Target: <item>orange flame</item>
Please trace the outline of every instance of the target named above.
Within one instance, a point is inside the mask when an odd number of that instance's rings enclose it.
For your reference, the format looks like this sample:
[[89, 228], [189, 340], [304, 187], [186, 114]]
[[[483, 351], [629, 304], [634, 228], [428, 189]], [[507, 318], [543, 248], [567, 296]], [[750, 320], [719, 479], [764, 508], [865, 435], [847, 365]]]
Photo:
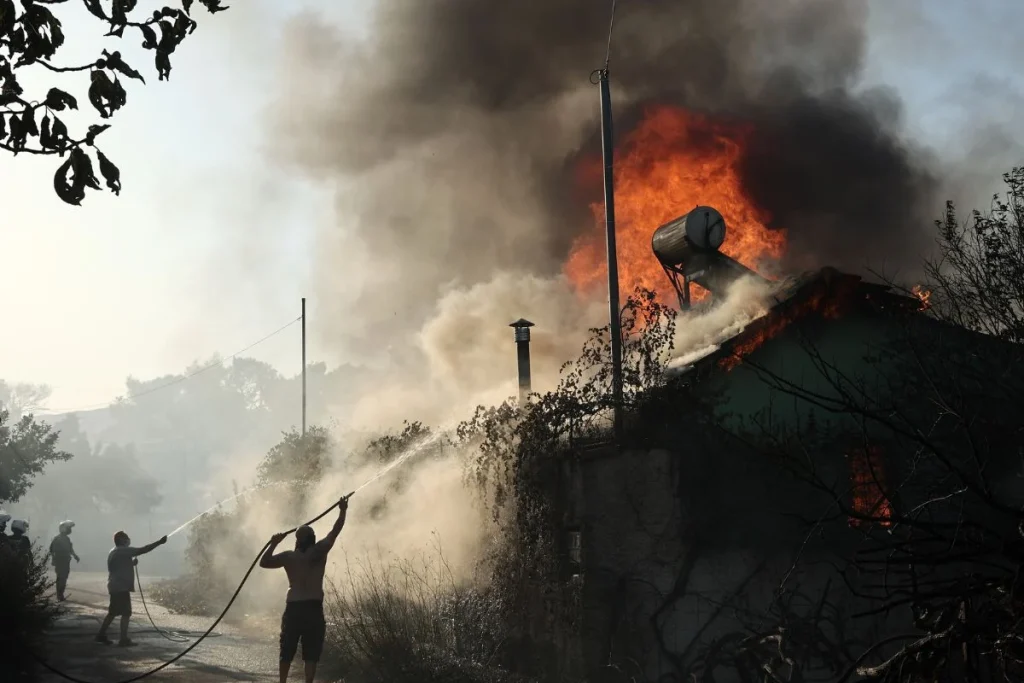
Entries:
[[849, 525], [856, 527], [874, 522], [886, 528], [892, 525], [892, 507], [885, 493], [885, 475], [880, 448], [870, 447], [866, 450], [856, 448], [849, 456], [851, 479], [852, 507], [853, 511], [870, 519], [850, 518]]
[[[784, 231], [768, 229], [765, 225], [770, 217], [750, 201], [743, 190], [737, 168], [747, 136], [747, 129], [714, 121], [679, 108], [660, 106], [648, 111], [643, 121], [627, 138], [617, 154], [614, 170], [617, 248], [620, 286], [628, 293], [638, 286], [655, 291], [663, 290], [668, 281], [651, 248], [652, 234], [659, 226], [700, 205], [710, 205], [721, 212], [726, 221], [727, 235], [721, 251], [754, 270], [765, 259], [779, 259], [785, 251], [786, 239]], [[587, 294], [599, 289], [607, 280], [603, 202], [590, 204], [596, 223], [591, 231], [576, 240], [563, 270], [578, 293]], [[585, 161], [580, 168], [581, 176], [600, 178], [601, 163], [598, 159]], [[694, 299], [702, 299], [705, 293], [695, 287]]]
[[919, 311], [923, 311], [928, 310], [931, 306], [930, 300], [932, 293], [930, 290], [925, 289], [920, 285], [914, 285], [911, 290], [912, 294], [919, 299], [920, 303]]
[[827, 319], [834, 319], [839, 317], [851, 293], [850, 288], [841, 286], [837, 291], [831, 291], [822, 286], [804, 301], [793, 304], [789, 307], [771, 312], [759, 328], [755, 329], [747, 337], [742, 337], [732, 345], [729, 354], [718, 360], [718, 366], [726, 371], [730, 371], [739, 365], [745, 357], [757, 349], [767, 341], [775, 337], [795, 321], [808, 315], [816, 313]]

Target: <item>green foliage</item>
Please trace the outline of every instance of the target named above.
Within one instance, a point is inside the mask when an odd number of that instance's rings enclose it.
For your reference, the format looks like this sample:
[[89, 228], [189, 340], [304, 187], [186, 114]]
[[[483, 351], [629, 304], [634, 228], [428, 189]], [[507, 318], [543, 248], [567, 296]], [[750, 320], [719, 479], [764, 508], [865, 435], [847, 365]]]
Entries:
[[[51, 63], [65, 43], [63, 24], [50, 6], [66, 0], [21, 0], [20, 7], [12, 0], [0, 0], [0, 148], [12, 153], [55, 154], [65, 159], [54, 175], [54, 190], [65, 203], [80, 206], [87, 189], [102, 189], [96, 173], [93, 157], [109, 190], [119, 195], [121, 187], [120, 170], [96, 146], [96, 138], [109, 128], [109, 124], [90, 124], [84, 134], [72, 135], [59, 113], [78, 109], [78, 100], [66, 91], [52, 86], [43, 98], [27, 96], [18, 78], [22, 69], [40, 67], [56, 73], [89, 71], [88, 100], [102, 120], [109, 119], [126, 104], [127, 94], [121, 78], [145, 82], [144, 77], [124, 60], [120, 52], [103, 50], [100, 57], [86, 65], [58, 66]], [[143, 48], [152, 52], [159, 80], [168, 80], [171, 70], [170, 56], [197, 25], [191, 15], [192, 0], [182, 0], [181, 8], [163, 7], [143, 18], [137, 0], [81, 0], [89, 13], [108, 28], [106, 37], [123, 38], [126, 30], [141, 37]], [[199, 0], [211, 14], [227, 9], [220, 0]]]
[[365, 456], [368, 461], [386, 465], [401, 455], [418, 442], [423, 440], [431, 435], [432, 430], [416, 420], [412, 423], [404, 422], [402, 431], [396, 434], [389, 433], [371, 440], [367, 446]]
[[9, 418], [9, 412], [5, 409], [0, 409], [0, 503], [18, 501], [32, 484], [32, 479], [44, 471], [47, 465], [54, 462], [67, 460], [71, 458], [70, 454], [57, 448], [58, 432], [54, 431], [50, 425], [38, 421], [31, 415], [25, 415], [11, 425]]
[[318, 483], [331, 461], [331, 452], [335, 446], [333, 437], [327, 428], [319, 426], [311, 426], [304, 435], [294, 428], [283, 435], [283, 439], [269, 451], [260, 464], [257, 473], [257, 484], [261, 486], [278, 483], [290, 483], [313, 484]]
[[[189, 529], [188, 544], [186, 550], [187, 571], [180, 577], [155, 584], [149, 589], [152, 600], [174, 612], [202, 616], [213, 616], [219, 614], [235, 587], [222, 569], [225, 557], [252, 559], [248, 556], [254, 552], [248, 538], [239, 533], [240, 514], [236, 511], [228, 512], [217, 509], [195, 521]], [[237, 611], [244, 610], [244, 605], [240, 604]]]
[[50, 568], [45, 554], [35, 549], [30, 555], [16, 554], [6, 547], [0, 547], [0, 613], [3, 617], [0, 621], [0, 668], [3, 672], [3, 681], [13, 683], [36, 681], [36, 663], [29, 652], [45, 653], [45, 633], [61, 612], [51, 596]]

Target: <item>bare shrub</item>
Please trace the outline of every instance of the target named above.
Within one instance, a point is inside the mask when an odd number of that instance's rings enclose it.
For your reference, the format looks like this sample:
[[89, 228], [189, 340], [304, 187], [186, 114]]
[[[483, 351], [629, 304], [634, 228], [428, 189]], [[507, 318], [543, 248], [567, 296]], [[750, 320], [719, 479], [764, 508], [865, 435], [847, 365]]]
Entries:
[[328, 587], [325, 608], [328, 623], [327, 660], [324, 665], [332, 674], [363, 683], [394, 683], [438, 680], [480, 683], [513, 680], [513, 676], [494, 665], [505, 639], [500, 605], [485, 588], [455, 580], [439, 549], [435, 559], [425, 558], [418, 562], [404, 560], [389, 562], [367, 560], [348, 568], [344, 585], [332, 584]]

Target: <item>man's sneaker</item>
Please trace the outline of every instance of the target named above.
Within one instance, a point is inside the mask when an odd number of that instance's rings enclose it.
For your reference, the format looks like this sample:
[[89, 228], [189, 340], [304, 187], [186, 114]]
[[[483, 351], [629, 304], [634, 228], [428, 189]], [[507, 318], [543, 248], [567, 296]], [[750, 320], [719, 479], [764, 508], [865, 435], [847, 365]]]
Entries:
[[123, 647], [132, 647], [137, 644], [129, 638], [125, 638], [118, 641], [118, 646]]
[[104, 635], [97, 635], [95, 638], [96, 642], [107, 645], [111, 645], [114, 643], [109, 638]]

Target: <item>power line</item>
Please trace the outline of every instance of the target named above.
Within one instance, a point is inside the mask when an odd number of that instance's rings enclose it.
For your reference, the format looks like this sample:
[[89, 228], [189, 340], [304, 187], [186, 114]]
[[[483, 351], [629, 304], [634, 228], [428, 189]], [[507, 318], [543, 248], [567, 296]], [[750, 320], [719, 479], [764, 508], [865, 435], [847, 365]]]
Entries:
[[604, 71], [608, 71], [608, 62], [611, 61], [611, 33], [615, 27], [615, 0], [611, 0], [611, 17], [608, 23], [608, 46], [604, 53]]
[[[186, 381], [213, 368], [221, 366], [224, 362], [235, 358], [284, 331], [301, 320], [301, 316], [292, 320], [242, 349], [228, 356], [212, 362], [192, 372], [165, 383], [138, 393], [129, 395], [126, 399], [136, 399], [176, 385]], [[112, 401], [79, 407], [74, 409], [46, 408], [49, 414], [78, 412], [109, 407], [117, 403], [120, 399]]]

